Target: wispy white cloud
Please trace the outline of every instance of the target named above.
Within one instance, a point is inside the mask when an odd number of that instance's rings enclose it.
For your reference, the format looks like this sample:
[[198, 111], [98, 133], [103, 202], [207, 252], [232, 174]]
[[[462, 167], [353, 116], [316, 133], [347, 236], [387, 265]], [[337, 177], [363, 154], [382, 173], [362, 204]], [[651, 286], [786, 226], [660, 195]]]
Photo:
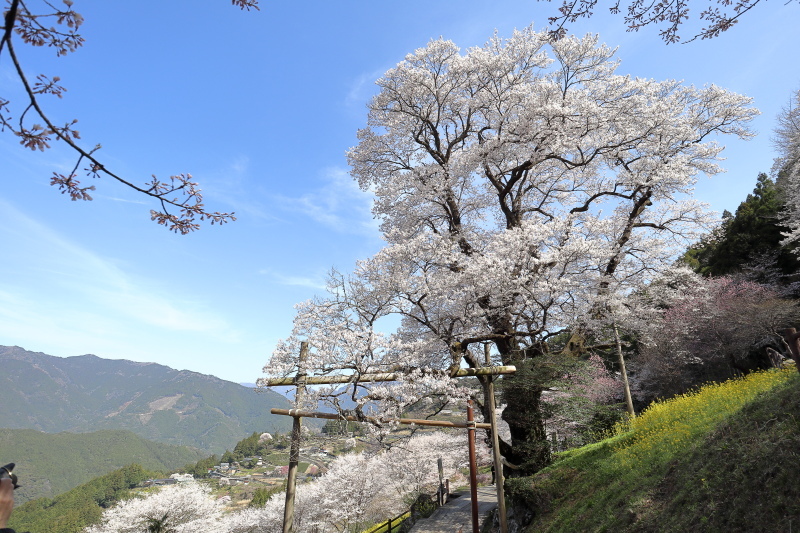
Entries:
[[349, 106], [357, 106], [361, 108], [369, 101], [372, 96], [378, 92], [378, 88], [375, 85], [375, 81], [379, 79], [391, 66], [383, 67], [370, 72], [363, 73], [353, 80], [347, 93], [345, 99], [345, 105]]
[[93, 194], [92, 196], [99, 199], [100, 198], [117, 202], [134, 204], [139, 205], [153, 205], [152, 202], [144, 201], [146, 200], [129, 199], [104, 195], [100, 194]]
[[118, 335], [121, 331], [157, 329], [160, 333], [182, 333], [199, 334], [216, 339], [235, 339], [239, 334], [224, 319], [201, 303], [171, 294], [155, 280], [130, 275], [112, 259], [103, 257], [76, 244], [52, 229], [34, 220], [0, 199], [0, 240], [5, 250], [15, 250], [0, 267], [0, 323], [0, 334], [26, 331], [28, 335], [60, 338], [70, 345], [76, 335], [98, 337]]
[[250, 158], [246, 155], [240, 154], [234, 158], [221, 169], [196, 176], [203, 186], [204, 198], [207, 202], [216, 204], [223, 203], [231, 207], [219, 210], [234, 211], [237, 216], [245, 216], [252, 219], [277, 220], [277, 218], [269, 208], [266, 202], [258, 200], [266, 196], [258, 194], [252, 175]]
[[285, 275], [268, 269], [263, 269], [258, 273], [268, 276], [280, 285], [289, 286], [294, 286], [310, 288], [315, 290], [324, 291], [326, 288], [326, 284], [324, 276], [316, 276], [310, 277]]
[[8, 66], [8, 62], [0, 68], [0, 88], [4, 88], [11, 85], [13, 83], [18, 83], [18, 78], [16, 73], [13, 69]]
[[240, 178], [247, 173], [249, 169], [249, 165], [250, 161], [249, 157], [241, 155], [234, 159], [229, 168], [233, 171], [235, 177]]
[[324, 175], [325, 183], [317, 189], [295, 198], [284, 196], [275, 197], [282, 210], [297, 212], [337, 232], [377, 237], [378, 233], [378, 223], [371, 215], [372, 195], [359, 189], [355, 183], [345, 170], [333, 167], [326, 169]]

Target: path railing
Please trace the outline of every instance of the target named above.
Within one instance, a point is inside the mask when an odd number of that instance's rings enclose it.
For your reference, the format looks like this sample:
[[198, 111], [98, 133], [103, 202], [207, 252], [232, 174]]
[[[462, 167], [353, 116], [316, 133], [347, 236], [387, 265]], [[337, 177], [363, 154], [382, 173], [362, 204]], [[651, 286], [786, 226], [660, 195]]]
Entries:
[[[413, 504], [409, 510], [383, 522], [372, 526], [360, 533], [400, 533], [401, 527], [406, 521], [410, 520], [410, 524], [402, 530], [407, 531], [417, 520], [421, 518], [419, 506], [422, 505], [426, 506], [432, 504], [434, 509], [433, 510], [446, 504], [450, 495], [449, 488], [449, 479], [445, 479], [444, 483], [440, 483], [435, 494], [435, 499], [428, 494], [427, 504], [423, 503], [421, 504], [419, 499]], [[424, 516], [432, 512], [428, 506], [428, 512]]]
[[363, 531], [362, 533], [387, 533], [398, 532], [401, 524], [412, 515], [410, 511], [406, 511], [398, 516], [391, 518], [384, 522], [373, 526], [368, 529]]

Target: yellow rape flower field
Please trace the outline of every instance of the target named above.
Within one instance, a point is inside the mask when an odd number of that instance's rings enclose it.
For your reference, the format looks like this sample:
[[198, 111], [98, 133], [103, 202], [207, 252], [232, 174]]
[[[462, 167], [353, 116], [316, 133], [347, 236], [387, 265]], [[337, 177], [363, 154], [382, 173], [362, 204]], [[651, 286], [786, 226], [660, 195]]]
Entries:
[[639, 417], [616, 426], [616, 434], [622, 437], [614, 447], [621, 466], [630, 467], [656, 460], [670, 460], [674, 454], [683, 452], [686, 447], [694, 443], [697, 437], [705, 434], [719, 423], [765, 392], [785, 383], [798, 374], [793, 367], [780, 370], [770, 370], [753, 373], [743, 378], [736, 378], [720, 383], [712, 383], [702, 387], [697, 391], [691, 392], [663, 401], [654, 402]]
[[792, 367], [759, 372], [725, 382], [708, 384], [696, 391], [653, 404], [638, 417], [618, 424], [607, 439], [559, 454], [553, 464], [532, 477], [507, 479], [507, 498], [515, 516], [527, 515], [525, 532], [683, 532], [691, 530], [701, 532], [800, 531], [800, 461], [795, 455], [800, 446], [800, 374]]

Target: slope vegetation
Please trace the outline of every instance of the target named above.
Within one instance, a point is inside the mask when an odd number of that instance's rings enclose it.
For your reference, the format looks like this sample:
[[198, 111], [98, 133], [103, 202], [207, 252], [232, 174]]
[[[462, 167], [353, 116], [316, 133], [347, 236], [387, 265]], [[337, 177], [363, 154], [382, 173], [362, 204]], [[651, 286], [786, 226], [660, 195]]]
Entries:
[[796, 457], [800, 439], [800, 376], [794, 369], [753, 374], [746, 378], [708, 386], [698, 392], [656, 404], [611, 438], [564, 454], [551, 466], [533, 477], [508, 480], [516, 521], [529, 523], [527, 531], [569, 532], [582, 531], [648, 532], [723, 531], [730, 532], [785, 531], [800, 528], [800, 466]]

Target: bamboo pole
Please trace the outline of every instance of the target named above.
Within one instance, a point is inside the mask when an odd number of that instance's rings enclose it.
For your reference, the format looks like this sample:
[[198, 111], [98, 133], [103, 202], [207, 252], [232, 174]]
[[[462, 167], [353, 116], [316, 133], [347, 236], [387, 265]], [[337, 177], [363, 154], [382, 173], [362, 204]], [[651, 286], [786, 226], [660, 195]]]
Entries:
[[296, 417], [315, 418], [337, 420], [343, 420], [361, 422], [368, 422], [384, 424], [393, 422], [397, 422], [401, 424], [453, 428], [462, 428], [475, 427], [481, 429], [491, 429], [491, 424], [487, 423], [472, 423], [474, 424], [455, 422], [434, 420], [401, 418], [399, 419], [387, 419], [371, 417], [367, 417], [360, 419], [355, 416], [295, 409], [285, 409], [271, 408], [271, 414]]
[[[499, 520], [501, 533], [508, 533], [508, 529], [504, 493], [504, 481], [502, 461], [499, 448], [499, 437], [497, 428], [496, 411], [493, 380], [490, 376], [487, 383], [488, 393], [488, 407], [490, 414], [490, 420], [492, 439], [492, 447], [494, 463], [496, 491], [497, 495]], [[490, 346], [488, 343], [484, 345], [485, 360], [486, 366], [491, 366]]]
[[[391, 373], [378, 373], [372, 374], [350, 375], [317, 376], [305, 377], [303, 381], [306, 385], [341, 384], [355, 382], [374, 382], [397, 381], [405, 374], [393, 372]], [[451, 377], [467, 377], [483, 375], [499, 375], [512, 374], [516, 372], [516, 368], [512, 365], [507, 366], [470, 368], [463, 368], [456, 371]], [[297, 378], [288, 377], [284, 378], [275, 378], [267, 380], [267, 386], [280, 386], [295, 385], [299, 377], [299, 373]]]
[[[283, 524], [283, 533], [292, 533], [296, 487], [296, 479], [299, 460], [299, 455], [301, 432], [301, 419], [300, 415], [294, 415], [290, 450]], [[305, 373], [304, 366], [305, 360], [308, 354], [308, 347], [307, 342], [302, 342], [298, 365], [299, 369], [295, 382], [296, 386], [296, 405], [302, 405], [305, 389]]]
[[477, 486], [477, 473], [475, 441], [475, 430], [474, 417], [472, 404], [472, 400], [468, 400], [467, 412], [468, 430], [469, 463], [470, 477], [471, 508], [472, 522], [473, 533], [480, 533], [479, 528], [479, 520]]

